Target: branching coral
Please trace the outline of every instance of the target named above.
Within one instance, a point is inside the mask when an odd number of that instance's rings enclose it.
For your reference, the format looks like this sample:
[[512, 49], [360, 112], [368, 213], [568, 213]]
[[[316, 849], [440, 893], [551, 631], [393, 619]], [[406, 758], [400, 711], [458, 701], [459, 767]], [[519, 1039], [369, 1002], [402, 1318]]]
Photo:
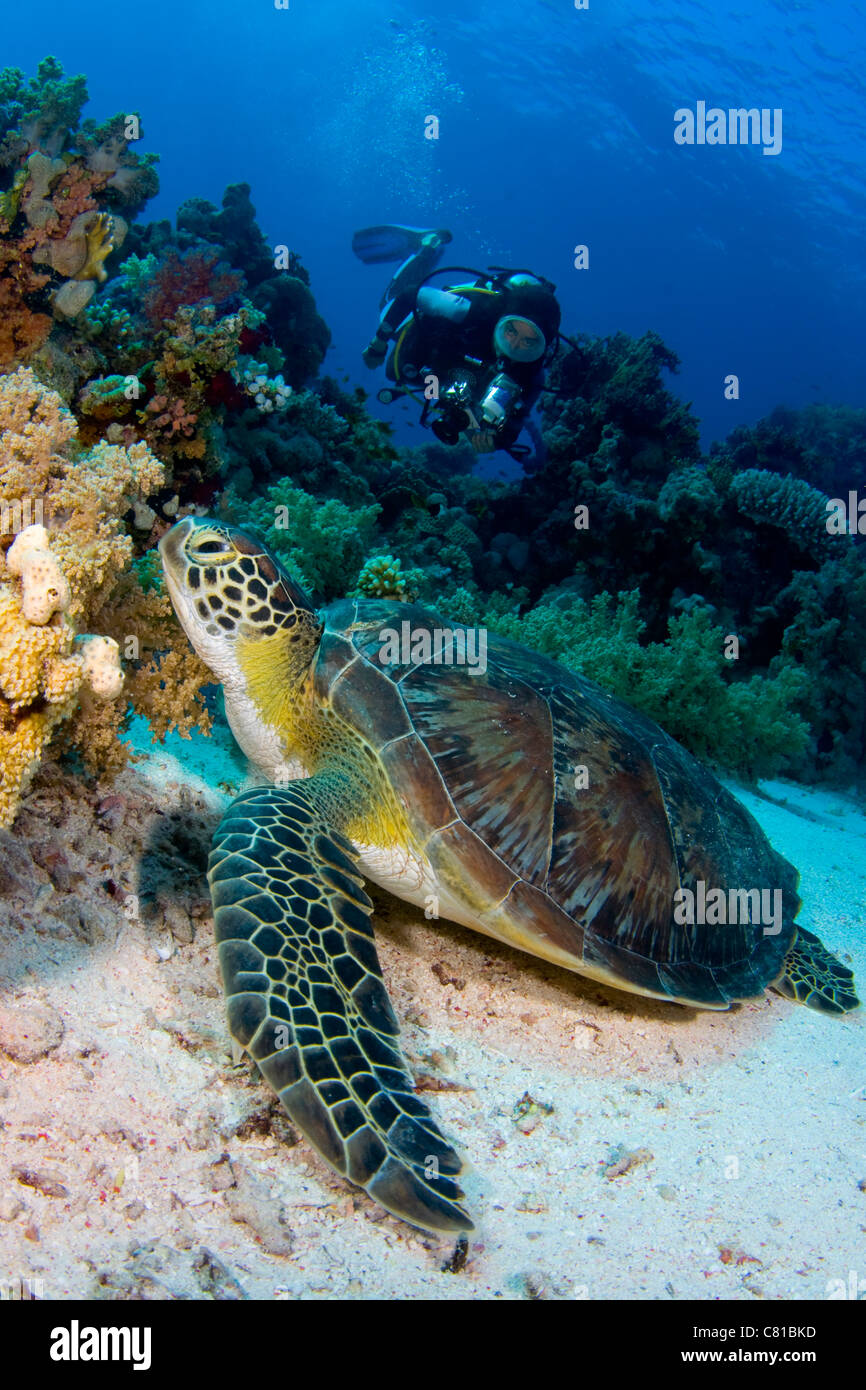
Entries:
[[412, 602], [417, 598], [419, 585], [424, 579], [423, 571], [415, 569], [405, 573], [398, 558], [389, 554], [371, 556], [365, 563], [358, 577], [356, 592], [360, 595], [371, 598], [388, 598], [403, 602]]
[[840, 543], [847, 544], [847, 538], [839, 538], [827, 532], [827, 496], [803, 480], [764, 470], [746, 470], [735, 475], [731, 483], [730, 491], [739, 509], [754, 521], [776, 527], [784, 531], [800, 550], [816, 556], [836, 552]]
[[[6, 560], [0, 575], [0, 821], [8, 825], [48, 743], [58, 735], [78, 749], [88, 767], [105, 775], [125, 762], [125, 751], [118, 739], [128, 701], [117, 699], [122, 690], [142, 712], [157, 711], [160, 728], [173, 724], [187, 730], [191, 721], [207, 722], [196, 693], [208, 674], [178, 641], [167, 597], [154, 589], [146, 591], [130, 567], [133, 543], [123, 528], [123, 516], [163, 484], [164, 468], [142, 442], [126, 448], [101, 442], [86, 453], [75, 452], [76, 424], [57, 394], [44, 387], [27, 367], [0, 378], [0, 539]], [[120, 669], [120, 654], [135, 663], [124, 686]], [[37, 510], [44, 521], [22, 528], [21, 521]], [[160, 652], [174, 650], [160, 666]]]

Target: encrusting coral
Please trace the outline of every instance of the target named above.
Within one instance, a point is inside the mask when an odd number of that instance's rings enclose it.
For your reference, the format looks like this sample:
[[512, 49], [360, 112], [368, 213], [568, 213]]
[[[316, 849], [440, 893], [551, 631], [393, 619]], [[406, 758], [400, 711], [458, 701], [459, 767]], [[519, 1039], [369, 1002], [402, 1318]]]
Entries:
[[[179, 645], [167, 596], [142, 584], [131, 565], [133, 545], [123, 526], [123, 517], [163, 484], [164, 468], [142, 442], [126, 448], [101, 442], [85, 453], [75, 453], [76, 425], [57, 394], [41, 384], [29, 367], [0, 378], [0, 548], [5, 554], [0, 584], [0, 822], [8, 826], [48, 744], [60, 734], [66, 746], [75, 747], [89, 770], [109, 775], [125, 763], [126, 749], [118, 740], [129, 701], [149, 717], [156, 736], [173, 726], [186, 733], [194, 723], [207, 728], [208, 718], [196, 694], [208, 675], [197, 659]], [[121, 651], [132, 662], [126, 679], [121, 668]], [[21, 526], [36, 511], [42, 521]]]

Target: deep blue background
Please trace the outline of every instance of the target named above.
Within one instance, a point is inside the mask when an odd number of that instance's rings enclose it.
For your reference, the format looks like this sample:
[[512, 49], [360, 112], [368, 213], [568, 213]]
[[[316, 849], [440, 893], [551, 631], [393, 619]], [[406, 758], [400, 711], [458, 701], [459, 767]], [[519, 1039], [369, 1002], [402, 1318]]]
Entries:
[[[91, 116], [140, 109], [147, 148], [160, 152], [162, 191], [146, 215], [172, 215], [182, 200], [197, 193], [219, 203], [226, 182], [248, 181], [265, 235], [300, 252], [335, 342], [325, 366], [375, 389], [379, 382], [358, 357], [373, 327], [385, 271], [360, 265], [349, 252], [353, 228], [381, 220], [450, 226], [455, 234], [452, 259], [468, 265], [495, 262], [533, 266], [558, 282], [567, 332], [658, 331], [683, 360], [675, 391], [695, 405], [707, 442], [783, 403], [838, 402], [864, 406], [866, 87], [866, 15], [861, 5], [742, 0], [723, 6], [674, 0], [590, 0], [590, 10], [576, 11], [572, 0], [442, 0], [425, 20], [421, 5], [370, 0], [291, 0], [287, 11], [266, 0], [153, 0], [142, 6], [44, 1], [4, 14], [1, 61], [31, 72], [48, 51], [89, 80]], [[710, 105], [783, 108], [783, 150], [775, 159], [755, 147], [678, 147], [673, 140], [673, 111], [702, 99]], [[572, 269], [572, 248], [579, 241], [590, 246], [590, 271]], [[723, 376], [740, 375], [741, 401], [723, 400]], [[424, 140], [424, 117], [440, 117], [440, 140]], [[400, 429], [405, 441], [429, 437]]]

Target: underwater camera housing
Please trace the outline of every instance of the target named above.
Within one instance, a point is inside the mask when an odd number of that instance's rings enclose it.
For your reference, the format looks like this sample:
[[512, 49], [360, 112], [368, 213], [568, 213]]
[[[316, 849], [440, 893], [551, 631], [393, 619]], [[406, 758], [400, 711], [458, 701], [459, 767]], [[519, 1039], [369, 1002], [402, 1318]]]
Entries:
[[[471, 374], [456, 376], [442, 392], [438, 402], [439, 414], [430, 426], [437, 438], [446, 445], [456, 444], [462, 431], [470, 427], [478, 427], [479, 423], [473, 416], [475, 377]], [[518, 407], [521, 400], [521, 388], [505, 372], [497, 372], [488, 383], [476, 407], [482, 424], [496, 433], [502, 429]]]
[[520, 387], [505, 372], [498, 372], [491, 380], [480, 402], [480, 414], [486, 424], [496, 430], [501, 429], [518, 406], [521, 399]]
[[451, 445], [457, 444], [461, 432], [472, 424], [468, 409], [472, 403], [475, 380], [470, 373], [463, 375], [455, 376], [440, 394], [438, 405], [439, 413], [430, 426], [442, 444]]

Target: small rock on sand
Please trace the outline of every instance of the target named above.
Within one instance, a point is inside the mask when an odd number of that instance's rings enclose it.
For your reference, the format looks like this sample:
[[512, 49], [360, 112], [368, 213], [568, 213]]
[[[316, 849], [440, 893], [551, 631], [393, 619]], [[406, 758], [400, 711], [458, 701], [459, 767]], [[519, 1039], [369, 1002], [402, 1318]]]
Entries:
[[32, 1063], [46, 1055], [61, 1043], [64, 1031], [62, 1021], [58, 1013], [45, 1005], [15, 1006], [0, 1006], [0, 1051], [13, 1060], [23, 1063]]
[[226, 1193], [226, 1202], [234, 1220], [246, 1224], [268, 1252], [275, 1255], [290, 1255], [292, 1251], [291, 1234], [285, 1225], [280, 1203], [271, 1197], [266, 1186], [249, 1172], [242, 1163], [232, 1162], [231, 1169], [236, 1185]]

